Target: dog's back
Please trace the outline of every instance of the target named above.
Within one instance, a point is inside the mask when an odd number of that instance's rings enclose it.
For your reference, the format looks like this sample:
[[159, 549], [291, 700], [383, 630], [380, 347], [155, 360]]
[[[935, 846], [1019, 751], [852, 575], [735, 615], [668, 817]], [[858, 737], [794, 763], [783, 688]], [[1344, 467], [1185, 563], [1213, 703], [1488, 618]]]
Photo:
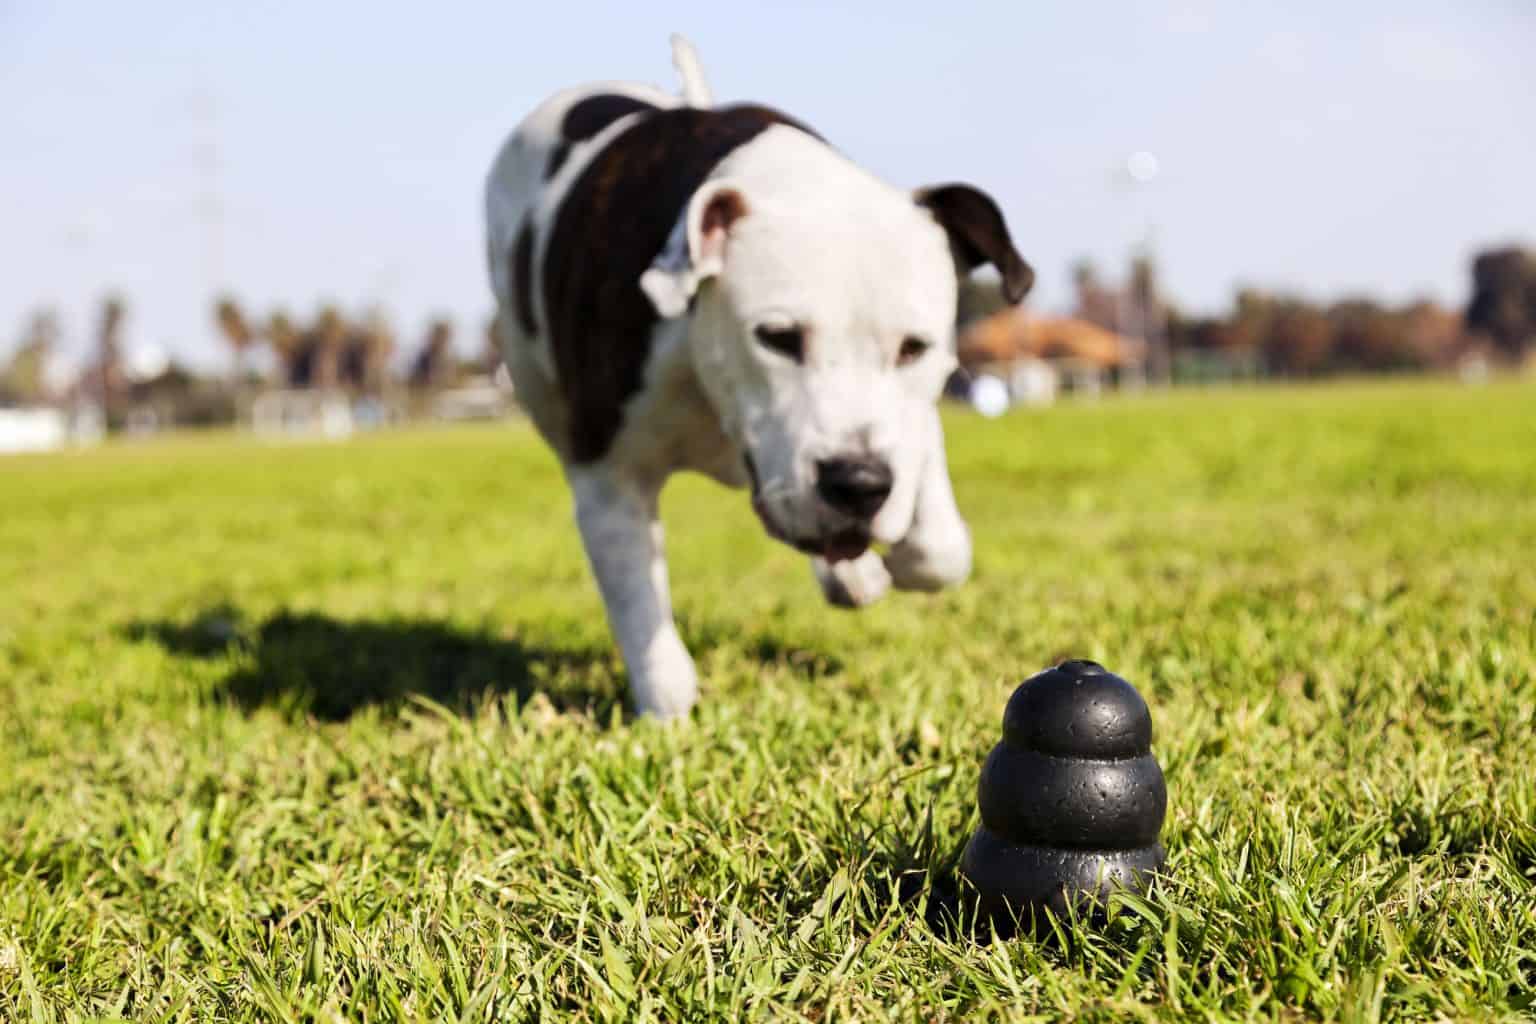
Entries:
[[523, 401], [546, 438], [567, 460], [581, 464], [603, 456], [619, 430], [622, 404], [639, 389], [649, 353], [648, 338], [659, 314], [639, 286], [642, 275], [665, 247], [691, 195], [725, 156], [776, 124], [810, 131], [774, 109], [753, 105], [713, 108], [691, 47], [674, 36], [674, 58], [685, 83], [681, 98], [639, 83], [603, 82], [565, 90], [551, 97], [522, 122], [498, 155], [487, 183], [488, 257], [504, 357]]
[[[563, 198], [593, 157], [613, 137], [642, 114], [681, 106], [690, 96], [679, 97], [643, 83], [606, 81], [565, 89], [549, 97], [518, 125], [495, 158], [485, 184], [487, 258], [492, 290], [498, 305], [496, 327], [502, 355], [517, 388], [519, 399], [549, 443], [563, 455], [569, 455], [571, 416], [562, 395], [551, 340], [538, 326], [547, 322], [543, 314], [543, 252]], [[697, 74], [697, 62], [690, 54], [688, 63]], [[677, 41], [674, 49], [685, 49], [687, 44]]]
[[[565, 89], [551, 96], [521, 122], [497, 155], [487, 179], [485, 193], [488, 252], [493, 291], [505, 309], [531, 310], [537, 305], [533, 247], [556, 203], [547, 200], [562, 194], [594, 153], [623, 126], [618, 123], [644, 112], [681, 106], [708, 107], [714, 102], [694, 49], [682, 36], [672, 36], [673, 61], [683, 81], [681, 96], [644, 83], [605, 81]], [[529, 274], [522, 281], [509, 261], [516, 262], [520, 231]], [[522, 328], [533, 318], [519, 315]]]
[[679, 98], [641, 83], [601, 82], [566, 89], [550, 97], [521, 122], [498, 153], [487, 180], [485, 193], [488, 254], [493, 291], [504, 309], [518, 311], [517, 326], [533, 335], [534, 310], [537, 306], [534, 243], [546, 234], [547, 221], [562, 195], [595, 152], [637, 114], [680, 106]]

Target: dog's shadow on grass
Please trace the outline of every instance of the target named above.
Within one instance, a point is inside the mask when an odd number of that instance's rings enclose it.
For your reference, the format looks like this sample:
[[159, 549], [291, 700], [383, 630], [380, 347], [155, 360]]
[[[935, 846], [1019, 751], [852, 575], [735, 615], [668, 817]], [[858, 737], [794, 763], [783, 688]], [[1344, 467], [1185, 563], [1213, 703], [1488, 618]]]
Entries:
[[[188, 621], [149, 621], [132, 623], [123, 630], [130, 639], [155, 643], [176, 656], [228, 660], [231, 669], [214, 687], [213, 699], [230, 701], [247, 711], [268, 707], [329, 721], [343, 721], [365, 707], [397, 708], [417, 696], [468, 714], [492, 699], [512, 696], [518, 708], [539, 693], [558, 711], [581, 711], [604, 727], [624, 717], [626, 682], [623, 667], [611, 644], [580, 645], [579, 641], [531, 642], [437, 620], [405, 617], [349, 621], [314, 612], [281, 611], [254, 622], [229, 605], [211, 607]], [[801, 655], [770, 638], [750, 638], [730, 645], [761, 664], [786, 664], [799, 671], [823, 672], [837, 668], [823, 658], [809, 665], [797, 663]], [[717, 643], [726, 643], [727, 631], [710, 632]], [[704, 652], [716, 646], [706, 641]]]
[[344, 620], [318, 613], [281, 611], [254, 623], [229, 606], [217, 606], [185, 622], [156, 621], [132, 623], [124, 630], [131, 639], [154, 642], [177, 656], [229, 659], [230, 671], [214, 686], [213, 699], [230, 701], [248, 711], [268, 706], [329, 721], [345, 720], [367, 706], [397, 708], [413, 697], [422, 697], [454, 710], [470, 712], [490, 698], [514, 695], [519, 706], [540, 692], [559, 710], [585, 710], [604, 723], [623, 702], [623, 672], [606, 650], [533, 644], [436, 620], [408, 618]]

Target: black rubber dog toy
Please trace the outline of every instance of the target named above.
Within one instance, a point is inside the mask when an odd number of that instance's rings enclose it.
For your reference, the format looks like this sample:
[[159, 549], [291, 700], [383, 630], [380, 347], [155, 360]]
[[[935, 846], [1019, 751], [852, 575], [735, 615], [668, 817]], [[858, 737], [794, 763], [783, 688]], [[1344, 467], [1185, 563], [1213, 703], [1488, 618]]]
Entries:
[[1161, 769], [1151, 754], [1152, 726], [1147, 704], [1130, 684], [1092, 661], [1068, 661], [1026, 679], [1011, 696], [1003, 717], [1003, 738], [990, 753], [980, 776], [978, 795], [982, 822], [964, 851], [960, 869], [980, 894], [980, 910], [1000, 929], [1009, 930], [1015, 920], [1027, 929], [1043, 925], [1045, 909], [1064, 919], [1070, 905], [1091, 916], [1103, 909], [1104, 897], [1117, 886], [1141, 891], [1165, 862], [1159, 838], [1168, 799]]

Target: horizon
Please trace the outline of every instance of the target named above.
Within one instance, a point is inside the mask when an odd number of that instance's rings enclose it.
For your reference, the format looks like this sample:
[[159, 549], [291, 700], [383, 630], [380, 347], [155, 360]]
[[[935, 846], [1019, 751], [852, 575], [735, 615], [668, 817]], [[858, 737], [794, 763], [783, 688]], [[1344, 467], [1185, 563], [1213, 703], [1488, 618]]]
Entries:
[[[0, 2], [0, 89], [29, 101], [0, 108], [0, 133], [15, 156], [0, 164], [7, 283], [0, 291], [0, 358], [12, 352], [31, 310], [57, 308], [67, 353], [86, 350], [101, 298], [115, 291], [128, 302], [127, 348], [158, 348], [195, 370], [228, 363], [211, 314], [216, 296], [227, 291], [258, 316], [279, 306], [302, 318], [328, 300], [352, 315], [376, 305], [392, 320], [401, 352], [413, 350], [433, 315], [454, 319], [456, 351], [473, 351], [493, 304], [482, 261], [481, 184], [495, 151], [520, 118], [552, 91], [587, 80], [627, 77], [678, 90], [666, 37], [678, 30], [695, 42], [719, 98], [763, 100], [807, 120], [863, 166], [904, 187], [966, 179], [996, 195], [1024, 254], [1040, 274], [1029, 308], [1059, 313], [1071, 297], [1070, 268], [1084, 258], [1117, 283], [1135, 246], [1150, 235], [1166, 297], [1189, 313], [1219, 312], [1242, 285], [1327, 301], [1358, 294], [1395, 304], [1422, 297], [1459, 310], [1470, 292], [1470, 257], [1479, 247], [1536, 242], [1536, 135], [1520, 128], [1536, 107], [1536, 11], [1497, 1], [1455, 11], [1373, 0], [1341, 12], [1312, 1], [1281, 15], [1226, 11], [1204, 4], [1126, 4], [1033, 13], [995, 2], [949, 9], [941, 18], [913, 4], [882, 5], [877, 18], [798, 4], [746, 15], [687, 1], [650, 9], [540, 10], [538, 26], [487, 4], [438, 8], [430, 18], [355, 4], [221, 11], [168, 3], [88, 10]], [[1156, 154], [1156, 176], [1127, 189], [1126, 162], [1135, 153]]]

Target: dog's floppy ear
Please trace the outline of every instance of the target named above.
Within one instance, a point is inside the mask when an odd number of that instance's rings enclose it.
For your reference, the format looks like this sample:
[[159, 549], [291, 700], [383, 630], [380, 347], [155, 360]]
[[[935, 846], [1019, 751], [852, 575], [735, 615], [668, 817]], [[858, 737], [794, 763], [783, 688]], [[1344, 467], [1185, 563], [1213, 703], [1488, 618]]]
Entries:
[[640, 286], [662, 319], [672, 319], [683, 315], [703, 281], [722, 272], [728, 232], [732, 224], [747, 213], [746, 201], [739, 189], [726, 180], [706, 184], [695, 192], [664, 247], [640, 278]]
[[1034, 272], [1016, 250], [1001, 212], [994, 200], [983, 191], [967, 184], [945, 184], [919, 189], [915, 194], [916, 201], [929, 209], [948, 235], [960, 266], [967, 272], [984, 263], [992, 264], [1001, 274], [1003, 294], [1011, 303], [1019, 303], [1034, 283]]

